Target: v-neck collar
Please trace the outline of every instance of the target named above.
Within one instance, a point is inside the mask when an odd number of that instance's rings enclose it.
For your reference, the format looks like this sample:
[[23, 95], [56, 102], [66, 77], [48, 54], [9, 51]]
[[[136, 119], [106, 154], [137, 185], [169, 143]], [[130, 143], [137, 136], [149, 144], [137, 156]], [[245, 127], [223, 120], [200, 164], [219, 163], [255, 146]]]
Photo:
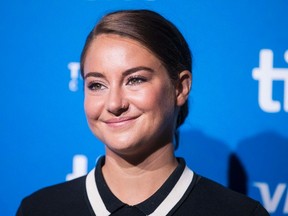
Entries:
[[[162, 207], [166, 205], [165, 200], [171, 210], [177, 203], [184, 194], [192, 181], [193, 177], [193, 173], [186, 165], [184, 159], [180, 158], [177, 158], [178, 162], [178, 165], [173, 172], [159, 189], [150, 197], [144, 201], [138, 204], [133, 206], [139, 209], [145, 215], [151, 215], [158, 208]], [[93, 203], [97, 203], [97, 207], [95, 206], [94, 212], [97, 211], [103, 215], [109, 215], [128, 205], [124, 203], [120, 200], [112, 193], [107, 184], [104, 178], [102, 171], [102, 167], [105, 162], [105, 158], [103, 155], [98, 161], [95, 169], [88, 174], [86, 182], [86, 187], [89, 200], [93, 209]], [[166, 201], [169, 196], [173, 196], [169, 193], [173, 193], [173, 194], [175, 200], [175, 195], [179, 197], [178, 201], [173, 205], [171, 207], [171, 201]], [[88, 179], [90, 183], [88, 186]], [[94, 187], [92, 185], [94, 180]], [[99, 211], [101, 207], [102, 211]], [[175, 190], [175, 185], [177, 187]], [[182, 175], [185, 173], [185, 176]]]

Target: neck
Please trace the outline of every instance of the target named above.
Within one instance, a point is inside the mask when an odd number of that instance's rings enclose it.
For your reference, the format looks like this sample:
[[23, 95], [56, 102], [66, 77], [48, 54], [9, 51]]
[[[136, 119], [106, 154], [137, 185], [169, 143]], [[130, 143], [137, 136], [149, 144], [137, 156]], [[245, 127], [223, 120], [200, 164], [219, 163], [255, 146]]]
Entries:
[[106, 153], [105, 163], [102, 170], [105, 180], [113, 194], [121, 200], [121, 201], [130, 205], [134, 205], [142, 202], [148, 198], [158, 190], [171, 174], [174, 170], [178, 164], [176, 159], [174, 156], [174, 148], [172, 144], [168, 144], [157, 150], [157, 151], [150, 155], [139, 163], [135, 164], [128, 161], [124, 158], [108, 150]]

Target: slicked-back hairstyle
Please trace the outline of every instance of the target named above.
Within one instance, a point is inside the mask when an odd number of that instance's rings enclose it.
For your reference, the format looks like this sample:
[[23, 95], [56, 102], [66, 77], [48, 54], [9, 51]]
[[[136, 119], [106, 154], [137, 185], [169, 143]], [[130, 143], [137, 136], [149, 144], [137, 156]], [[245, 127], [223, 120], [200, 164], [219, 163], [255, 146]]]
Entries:
[[[176, 26], [159, 14], [149, 10], [122, 10], [107, 14], [99, 21], [89, 34], [87, 38], [81, 55], [80, 66], [82, 78], [84, 75], [84, 65], [87, 52], [93, 40], [100, 34], [114, 34], [132, 39], [140, 43], [149, 50], [162, 62], [169, 74], [169, 76], [172, 82], [178, 81], [180, 72], [184, 70], [192, 71], [192, 56], [188, 44], [181, 33]], [[180, 108], [176, 127], [178, 128], [184, 121], [188, 114], [188, 101]]]

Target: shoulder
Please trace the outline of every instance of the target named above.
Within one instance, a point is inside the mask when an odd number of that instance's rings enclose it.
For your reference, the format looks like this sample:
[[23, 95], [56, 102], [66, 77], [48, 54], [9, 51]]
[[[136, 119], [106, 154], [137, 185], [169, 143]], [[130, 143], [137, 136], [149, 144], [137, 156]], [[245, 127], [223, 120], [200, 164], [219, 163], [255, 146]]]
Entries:
[[244, 195], [231, 190], [211, 180], [204, 177], [201, 177], [195, 174], [195, 178], [192, 189], [186, 199], [178, 210], [176, 215], [180, 214], [181, 215], [192, 211], [195, 213], [192, 215], [202, 216], [206, 215], [223, 216], [260, 216], [267, 216], [269, 215], [266, 210], [262, 207], [260, 203]]
[[85, 182], [86, 177], [84, 176], [79, 178], [69, 181], [55, 185], [44, 188], [35, 192], [27, 197], [23, 199], [17, 213], [17, 216], [23, 216], [27, 215], [31, 216], [38, 215], [46, 216], [53, 215], [86, 215], [81, 213], [83, 211], [87, 211], [88, 207], [86, 195]]
[[53, 199], [54, 201], [65, 202], [66, 202], [79, 196], [83, 194], [85, 187], [85, 176], [69, 181], [58, 184], [52, 186], [46, 187], [37, 191], [25, 198], [25, 199], [30, 201], [31, 202], [38, 202], [43, 200]]

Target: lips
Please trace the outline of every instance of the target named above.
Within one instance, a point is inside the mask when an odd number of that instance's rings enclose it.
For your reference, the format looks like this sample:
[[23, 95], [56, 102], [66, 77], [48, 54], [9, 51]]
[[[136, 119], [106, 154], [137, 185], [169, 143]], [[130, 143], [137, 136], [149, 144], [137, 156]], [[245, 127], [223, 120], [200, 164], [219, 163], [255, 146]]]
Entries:
[[137, 118], [139, 117], [137, 116], [133, 117], [125, 117], [113, 118], [103, 121], [105, 124], [111, 127], [116, 127], [123, 126], [127, 125], [131, 123]]

